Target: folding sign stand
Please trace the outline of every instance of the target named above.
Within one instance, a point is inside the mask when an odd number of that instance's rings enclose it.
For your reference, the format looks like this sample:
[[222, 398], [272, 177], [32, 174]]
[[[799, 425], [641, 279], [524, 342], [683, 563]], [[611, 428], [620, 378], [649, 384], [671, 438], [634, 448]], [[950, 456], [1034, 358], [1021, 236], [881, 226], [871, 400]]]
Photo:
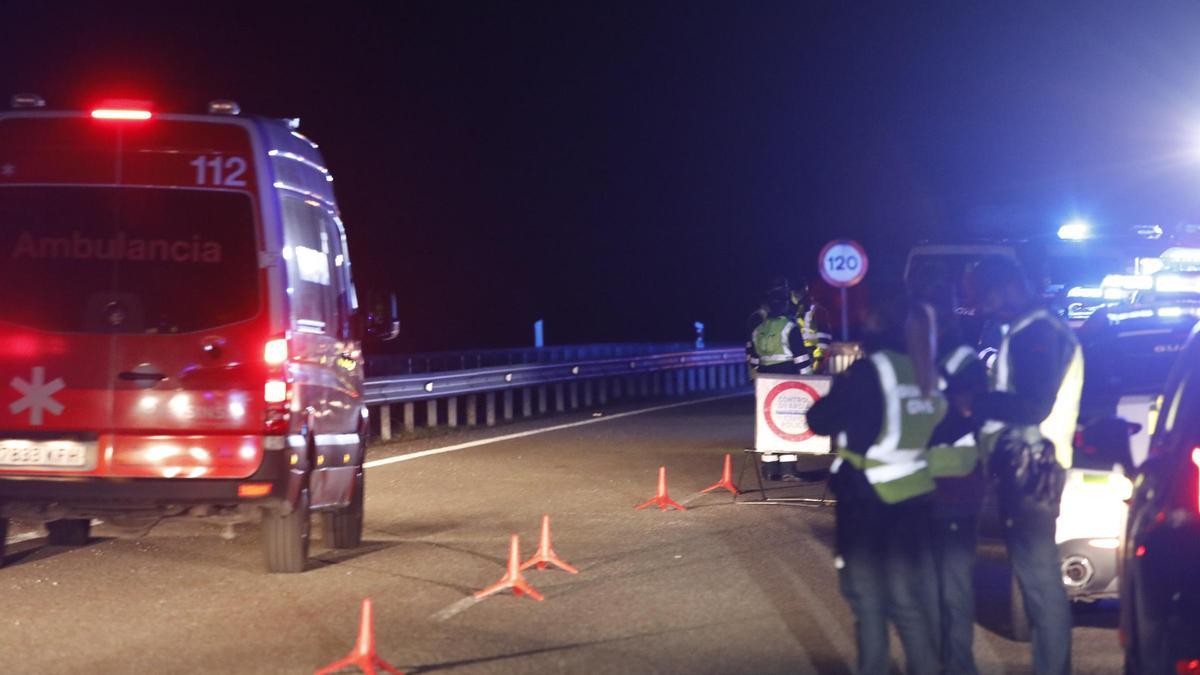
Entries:
[[815, 435], [807, 425], [806, 414], [809, 408], [830, 390], [831, 378], [827, 376], [808, 376], [760, 374], [755, 379], [756, 397], [756, 421], [755, 448], [746, 448], [738, 481], [741, 486], [746, 469], [752, 467], [755, 473], [760, 500], [734, 500], [740, 504], [776, 504], [802, 506], [830, 506], [837, 502], [828, 496], [829, 478], [823, 480], [821, 497], [770, 497], [761, 474], [762, 453], [798, 455], [828, 455], [830, 448], [830, 438]]

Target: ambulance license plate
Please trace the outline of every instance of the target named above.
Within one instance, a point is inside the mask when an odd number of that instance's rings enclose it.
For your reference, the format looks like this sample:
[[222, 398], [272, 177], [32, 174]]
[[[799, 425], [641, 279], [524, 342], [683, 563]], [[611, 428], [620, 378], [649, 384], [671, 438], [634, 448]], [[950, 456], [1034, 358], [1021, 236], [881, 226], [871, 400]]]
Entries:
[[82, 468], [88, 464], [89, 451], [95, 444], [69, 440], [48, 440], [0, 439], [0, 468], [22, 468], [41, 469]]

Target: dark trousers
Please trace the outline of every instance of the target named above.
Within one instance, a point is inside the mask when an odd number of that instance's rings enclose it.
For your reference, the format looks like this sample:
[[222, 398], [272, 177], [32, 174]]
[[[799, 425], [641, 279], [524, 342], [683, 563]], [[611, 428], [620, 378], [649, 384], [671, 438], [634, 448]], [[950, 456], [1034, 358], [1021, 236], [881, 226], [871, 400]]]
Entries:
[[930, 508], [926, 500], [915, 500], [897, 505], [886, 505], [876, 500], [862, 499], [843, 499], [841, 494], [836, 509], [837, 519], [836, 532], [840, 588], [855, 615], [859, 673], [870, 675], [889, 673], [888, 620], [896, 626], [905, 652], [907, 673], [916, 674], [940, 672], [936, 624], [936, 591], [930, 543]]
[[945, 672], [949, 675], [976, 675], [977, 671], [973, 655], [973, 638], [975, 619], [975, 607], [973, 581], [973, 569], [976, 555], [978, 514], [954, 516], [935, 515], [933, 519], [932, 546], [937, 578], [940, 622], [940, 637], [942, 660]]
[[1070, 673], [1072, 619], [1069, 601], [1062, 580], [1059, 553], [1055, 540], [1057, 503], [1052, 510], [1047, 508], [1001, 507], [1008, 554], [1022, 594], [1032, 631], [1033, 669], [1038, 675]]

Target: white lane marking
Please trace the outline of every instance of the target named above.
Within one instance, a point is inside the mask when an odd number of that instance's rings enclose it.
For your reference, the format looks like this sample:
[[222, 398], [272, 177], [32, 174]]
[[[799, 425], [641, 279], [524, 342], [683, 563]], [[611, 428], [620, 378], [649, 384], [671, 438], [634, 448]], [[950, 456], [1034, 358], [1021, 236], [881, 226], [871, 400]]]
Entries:
[[430, 617], [439, 622], [444, 622], [481, 601], [472, 595], [461, 599], [440, 610]]
[[593, 418], [526, 431], [436, 448], [368, 461], [364, 464], [364, 468], [369, 468], [482, 446], [552, 432], [659, 411], [680, 407], [737, 397], [748, 396], [749, 392], [735, 393], [657, 406]]

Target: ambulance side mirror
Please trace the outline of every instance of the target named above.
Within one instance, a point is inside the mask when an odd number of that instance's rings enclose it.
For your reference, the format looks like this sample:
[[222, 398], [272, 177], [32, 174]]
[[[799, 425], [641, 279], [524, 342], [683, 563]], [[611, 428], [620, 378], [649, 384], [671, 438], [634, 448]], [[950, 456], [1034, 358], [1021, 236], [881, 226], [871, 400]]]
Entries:
[[400, 321], [398, 317], [398, 307], [397, 296], [393, 291], [385, 294], [369, 294], [367, 306], [360, 311], [363, 321], [363, 333], [367, 339], [381, 342], [393, 340], [400, 334]]

